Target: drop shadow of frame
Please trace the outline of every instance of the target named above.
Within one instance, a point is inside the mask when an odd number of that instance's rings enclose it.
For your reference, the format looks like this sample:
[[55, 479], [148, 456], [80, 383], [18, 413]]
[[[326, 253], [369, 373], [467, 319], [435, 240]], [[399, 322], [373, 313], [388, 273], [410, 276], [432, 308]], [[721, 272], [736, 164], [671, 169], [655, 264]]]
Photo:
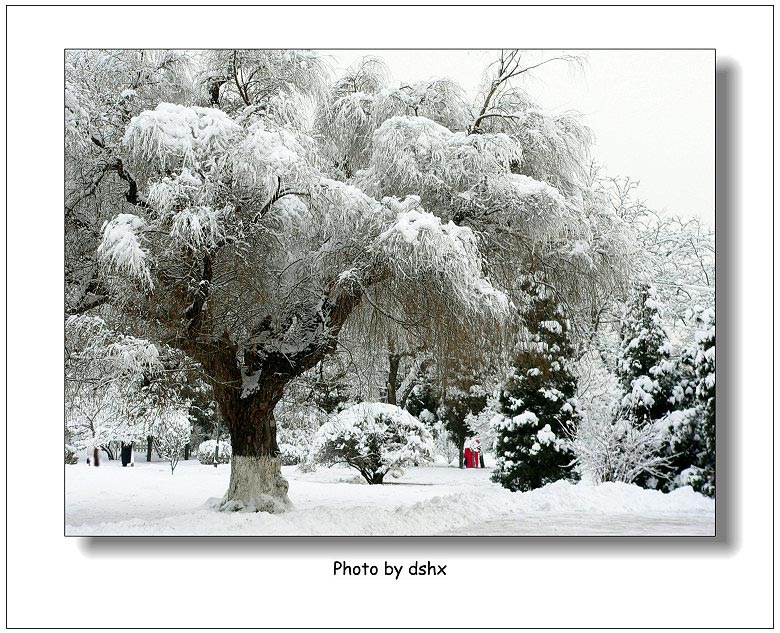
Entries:
[[740, 159], [735, 141], [739, 123], [738, 109], [739, 67], [731, 60], [718, 60], [716, 67], [715, 97], [716, 159], [715, 175], [716, 225], [716, 312], [719, 324], [716, 330], [717, 374], [716, 427], [716, 537], [592, 536], [533, 536], [471, 537], [337, 536], [272, 537], [254, 536], [87, 537], [79, 540], [80, 550], [89, 557], [135, 557], [141, 555], [176, 557], [297, 558], [307, 558], [313, 555], [342, 557], [348, 555], [378, 556], [382, 555], [423, 556], [455, 554], [460, 558], [505, 556], [509, 553], [521, 554], [527, 558], [551, 558], [598, 554], [604, 558], [621, 557], [628, 554], [653, 557], [661, 553], [683, 552], [688, 556], [728, 556], [738, 546], [736, 480], [738, 475], [739, 437], [734, 431], [738, 399], [734, 378], [740, 374], [739, 357], [735, 355], [740, 329], [739, 314], [733, 297], [740, 275], [739, 238], [741, 227], [736, 221], [736, 204]]

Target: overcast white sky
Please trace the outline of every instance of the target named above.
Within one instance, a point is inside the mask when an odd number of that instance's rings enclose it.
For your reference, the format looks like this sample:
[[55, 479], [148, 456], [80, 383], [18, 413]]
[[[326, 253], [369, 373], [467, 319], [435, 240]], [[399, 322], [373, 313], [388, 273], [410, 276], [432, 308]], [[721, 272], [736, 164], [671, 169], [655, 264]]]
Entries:
[[[612, 50], [608, 51], [567, 51], [584, 57], [587, 63], [582, 71], [573, 71], [565, 63], [553, 62], [538, 69], [524, 87], [546, 107], [553, 110], [578, 110], [597, 138], [593, 156], [605, 166], [610, 174], [630, 177], [641, 182], [639, 195], [651, 208], [688, 216], [698, 216], [714, 224], [714, 167], [715, 153], [714, 110], [715, 55], [713, 51], [667, 51]], [[445, 76], [457, 80], [472, 98], [476, 93], [485, 67], [495, 59], [496, 51], [464, 50], [451, 51], [443, 50], [331, 50], [323, 52], [331, 56], [337, 74], [363, 55], [374, 55], [385, 60], [395, 80], [413, 81]], [[556, 55], [561, 51], [529, 51], [529, 62]]]

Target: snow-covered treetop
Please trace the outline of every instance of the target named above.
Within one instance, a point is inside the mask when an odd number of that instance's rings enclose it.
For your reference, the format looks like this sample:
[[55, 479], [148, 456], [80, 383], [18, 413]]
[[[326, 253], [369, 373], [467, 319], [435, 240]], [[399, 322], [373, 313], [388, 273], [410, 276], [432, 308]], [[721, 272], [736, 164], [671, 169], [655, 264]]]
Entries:
[[[356, 185], [324, 178], [317, 164], [317, 145], [308, 135], [265, 119], [240, 122], [217, 109], [164, 103], [131, 119], [122, 141], [130, 165], [146, 184], [145, 203], [138, 215], [120, 214], [105, 225], [99, 254], [108, 272], [142, 281], [137, 289], [153, 300], [156, 311], [177, 311], [171, 304], [189, 293], [189, 303], [180, 304], [179, 315], [208, 311], [212, 333], [228, 325], [236, 343], [272, 345], [256, 333], [267, 318], [277, 331], [272, 351], [282, 353], [301, 350], [313, 342], [307, 336], [326, 297], [339, 287], [360, 295], [368, 286], [393, 279], [429, 283], [469, 312], [504, 312], [508, 298], [485, 277], [479, 242], [472, 229], [441, 220], [421, 207], [418, 197], [373, 197]], [[237, 315], [258, 314], [248, 320]]]
[[122, 141], [138, 169], [146, 165], [151, 169], [161, 172], [184, 167], [197, 169], [219, 156], [224, 155], [241, 129], [230, 117], [221, 111], [213, 108], [189, 107], [168, 103], [161, 103], [152, 111], [145, 111], [133, 118], [128, 125]]
[[[120, 132], [91, 139], [93, 88], [74, 80], [67, 102], [75, 128], [99, 151], [105, 143], [113, 162], [101, 168], [121, 179], [127, 202], [103, 227], [99, 256], [102, 265], [100, 281], [140, 319], [148, 319], [163, 340], [185, 346], [216, 337], [260, 356], [283, 355], [291, 365], [315, 344], [328, 348], [350, 314], [366, 311], [382, 317], [370, 325], [376, 333], [379, 321], [423, 331], [431, 324], [458, 337], [479, 316], [503, 317], [520, 298], [516, 272], [531, 270], [574, 301], [585, 302], [604, 278], [611, 288], [623, 282], [630, 238], [617, 215], [593, 210], [604, 202], [586, 194], [579, 169], [587, 153], [588, 133], [573, 116], [546, 113], [514, 83], [527, 67], [515, 53], [504, 51], [476, 102], [470, 104], [458, 84], [444, 77], [416, 83], [393, 83], [381, 61], [366, 58], [332, 82], [324, 58], [310, 51], [232, 51], [150, 55], [127, 66], [141, 69], [149, 84], [116, 79], [116, 99], [126, 104], [114, 118]], [[73, 58], [73, 77], [89, 71], [90, 55]], [[98, 55], [102, 68], [123, 68], [125, 57], [110, 63]], [[251, 377], [258, 361], [244, 361]], [[90, 123], [81, 123], [81, 109], [89, 114]]]

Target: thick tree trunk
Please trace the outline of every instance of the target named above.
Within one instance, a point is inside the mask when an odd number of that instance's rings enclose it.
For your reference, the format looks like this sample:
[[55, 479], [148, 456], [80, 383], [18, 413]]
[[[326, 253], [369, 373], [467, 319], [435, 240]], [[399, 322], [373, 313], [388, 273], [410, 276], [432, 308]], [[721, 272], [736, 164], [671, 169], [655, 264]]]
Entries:
[[215, 388], [215, 393], [226, 424], [230, 432], [232, 445], [231, 474], [228, 490], [220, 503], [219, 509], [223, 511], [269, 512], [274, 513], [284, 512], [292, 506], [287, 494], [288, 483], [281, 473], [281, 461], [276, 436], [276, 426], [273, 417], [273, 409], [282, 392], [283, 384], [273, 384], [260, 387], [255, 394], [247, 398], [241, 398], [237, 390]]
[[150, 435], [151, 436], [147, 436], [147, 448], [146, 461], [151, 463], [152, 455], [153, 437]]
[[[335, 283], [312, 310], [299, 316], [310, 328], [311, 342], [295, 353], [282, 353], [280, 345], [286, 340], [286, 328], [274, 326], [269, 316], [256, 327], [255, 335], [258, 340], [263, 336], [264, 343], [238, 350], [226, 332], [219, 339], [197, 340], [199, 330], [202, 326], [207, 292], [199, 293], [187, 309], [190, 337], [184, 349], [203, 365], [211, 380], [214, 396], [231, 436], [232, 446], [231, 473], [229, 488], [219, 506], [222, 511], [256, 511], [281, 512], [292, 506], [287, 495], [288, 483], [282, 475], [273, 410], [283, 394], [285, 385], [291, 380], [312, 368], [326, 356], [336, 350], [338, 335], [345, 321], [362, 297], [361, 284], [351, 289]], [[204, 264], [202, 288], [208, 289], [212, 272], [212, 262], [209, 256]], [[258, 381], [247, 394], [246, 379], [248, 375]], [[366, 286], [381, 281], [381, 277], [366, 278]]]

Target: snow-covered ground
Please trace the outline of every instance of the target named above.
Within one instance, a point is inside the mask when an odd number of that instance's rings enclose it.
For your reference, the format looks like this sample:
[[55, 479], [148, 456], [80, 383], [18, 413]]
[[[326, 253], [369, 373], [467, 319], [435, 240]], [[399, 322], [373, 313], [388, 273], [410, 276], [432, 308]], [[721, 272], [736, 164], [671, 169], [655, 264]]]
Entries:
[[397, 480], [389, 477], [386, 485], [368, 486], [355, 471], [345, 468], [323, 468], [311, 473], [300, 473], [296, 467], [284, 467], [295, 509], [281, 515], [215, 512], [207, 500], [223, 496], [229, 480], [230, 465], [206, 466], [195, 460], [181, 461], [172, 476], [167, 462], [145, 462], [138, 453], [135, 468], [122, 468], [118, 461], [103, 461], [98, 469], [82, 463], [66, 467], [66, 535], [523, 535], [714, 535], [714, 501], [685, 488], [666, 494], [624, 484], [589, 485], [558, 482], [528, 493], [512, 493], [489, 481], [491, 469], [463, 470], [443, 465], [413, 468]]

